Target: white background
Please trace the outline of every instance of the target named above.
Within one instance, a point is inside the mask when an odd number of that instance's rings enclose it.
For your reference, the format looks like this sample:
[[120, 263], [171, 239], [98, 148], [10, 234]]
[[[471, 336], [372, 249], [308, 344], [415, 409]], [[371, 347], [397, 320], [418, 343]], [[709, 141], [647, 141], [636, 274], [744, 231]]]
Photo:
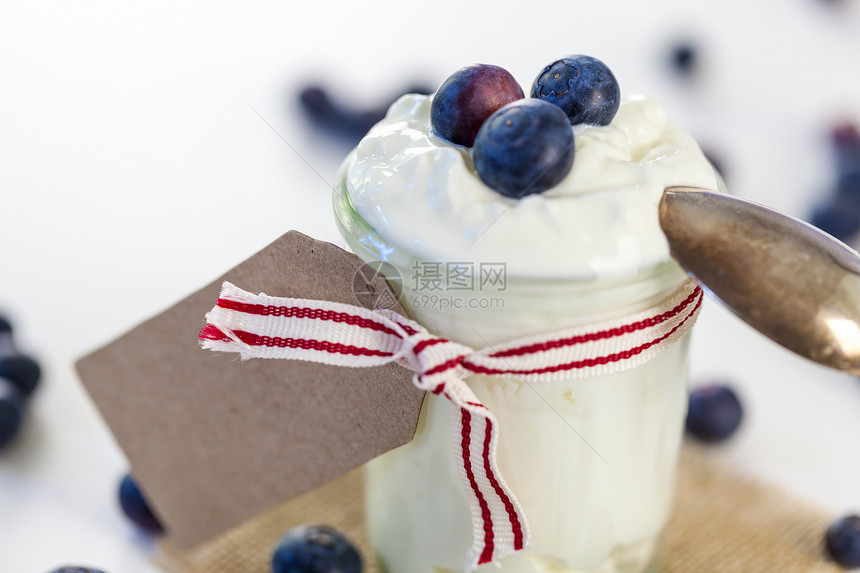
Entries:
[[[434, 86], [460, 66], [479, 61], [507, 67], [527, 89], [542, 66], [563, 54], [584, 53], [602, 58], [615, 72], [624, 93], [646, 92], [665, 102], [671, 117], [722, 158], [732, 192], [801, 217], [831, 189], [834, 175], [827, 126], [844, 118], [860, 123], [860, 5], [854, 0], [586, 2], [397, 2], [184, 2], [157, 0], [143, 2], [2, 0], [0, 12], [0, 309], [14, 320], [20, 348], [40, 357], [46, 373], [19, 440], [0, 454], [0, 572], [40, 573], [62, 564], [84, 563], [115, 573], [152, 573], [150, 542], [123, 519], [117, 508], [114, 490], [127, 464], [72, 372], [73, 361], [203, 285], [291, 228], [341, 245], [330, 211], [329, 181], [346, 149], [313, 132], [294, 104], [299, 85], [319, 79], [342, 101], [357, 106], [376, 105], [416, 79]], [[735, 468], [781, 485], [836, 515], [860, 509], [860, 382], [805, 362], [768, 342], [710, 302], [696, 330], [693, 352], [693, 381], [724, 377], [740, 388], [748, 413], [740, 435], [715, 453]], [[679, 81], [665, 66], [670, 44], [685, 37], [698, 43], [703, 62], [697, 81]], [[292, 149], [260, 118], [259, 113], [287, 140]]]

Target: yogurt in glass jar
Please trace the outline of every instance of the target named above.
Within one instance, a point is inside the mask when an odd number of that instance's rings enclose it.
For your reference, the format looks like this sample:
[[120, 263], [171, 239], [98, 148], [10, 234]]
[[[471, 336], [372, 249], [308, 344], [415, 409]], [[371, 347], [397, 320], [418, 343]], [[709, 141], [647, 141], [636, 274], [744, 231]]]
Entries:
[[[479, 349], [520, 338], [629, 316], [662, 302], [689, 279], [671, 259], [658, 219], [658, 204], [664, 188], [678, 184], [717, 190], [722, 183], [692, 138], [669, 122], [660, 103], [646, 97], [626, 98], [609, 126], [573, 125], [575, 147], [574, 167], [560, 183], [542, 193], [511, 200], [486, 187], [475, 173], [468, 150], [436, 136], [430, 122], [430, 96], [408, 95], [398, 100], [345, 161], [333, 195], [337, 223], [348, 244], [362, 259], [390, 262], [402, 279], [401, 302], [412, 317], [436, 335]], [[670, 515], [675, 472], [686, 414], [687, 335], [650, 361], [623, 371], [538, 384], [501, 376], [470, 375], [465, 381], [499, 421], [498, 464], [529, 520], [530, 546], [498, 561], [503, 573], [635, 573], [653, 568], [658, 538]], [[444, 398], [427, 393], [413, 441], [367, 464], [367, 523], [377, 559], [387, 573], [460, 573], [473, 536], [469, 507], [451, 447], [450, 406]], [[477, 570], [499, 570], [491, 564]]]

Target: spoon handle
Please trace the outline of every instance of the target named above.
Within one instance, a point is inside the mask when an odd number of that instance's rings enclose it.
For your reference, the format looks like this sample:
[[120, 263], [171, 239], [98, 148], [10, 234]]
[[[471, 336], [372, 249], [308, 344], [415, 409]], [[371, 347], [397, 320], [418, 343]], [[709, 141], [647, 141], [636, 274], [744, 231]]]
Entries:
[[707, 291], [754, 328], [795, 353], [827, 366], [860, 374], [860, 257], [856, 251], [811, 225], [751, 202], [706, 190], [687, 187], [667, 188], [660, 203], [660, 224], [668, 240], [673, 258]]

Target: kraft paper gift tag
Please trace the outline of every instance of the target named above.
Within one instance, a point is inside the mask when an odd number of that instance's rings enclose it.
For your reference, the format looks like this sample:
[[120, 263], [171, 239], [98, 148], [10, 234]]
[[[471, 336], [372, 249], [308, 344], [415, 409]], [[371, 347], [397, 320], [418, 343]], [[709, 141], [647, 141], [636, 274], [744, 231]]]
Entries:
[[215, 281], [77, 363], [78, 374], [130, 462], [132, 471], [167, 531], [170, 541], [181, 547], [194, 546], [287, 499], [323, 483], [412, 438], [424, 394], [411, 384], [412, 373], [396, 364], [370, 368], [345, 368], [286, 360], [240, 361], [235, 355], [206, 352], [199, 347], [197, 335], [225, 280], [282, 296], [358, 304], [370, 298], [388, 303], [397, 300], [382, 276], [368, 271], [357, 256], [292, 230]]

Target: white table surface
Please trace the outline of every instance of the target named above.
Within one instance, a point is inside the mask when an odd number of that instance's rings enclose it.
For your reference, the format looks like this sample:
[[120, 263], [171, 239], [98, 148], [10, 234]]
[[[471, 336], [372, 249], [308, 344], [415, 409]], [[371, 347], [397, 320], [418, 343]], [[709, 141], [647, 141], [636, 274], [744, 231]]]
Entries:
[[[46, 372], [18, 441], [0, 454], [0, 572], [44, 573], [61, 564], [84, 563], [115, 573], [156, 573], [148, 558], [153, 542], [138, 534], [118, 511], [114, 490], [127, 463], [72, 371], [73, 360], [190, 293], [289, 229], [341, 244], [331, 216], [328, 183], [346, 150], [313, 133], [293, 103], [299, 84], [320, 77], [340, 97], [359, 105], [374, 104], [416, 78], [435, 85], [460, 66], [477, 61], [505, 66], [527, 87], [543, 65], [569, 52], [596, 55], [611, 65], [625, 93], [649, 93], [664, 102], [672, 118], [722, 157], [733, 193], [803, 217], [834, 181], [826, 127], [841, 118], [860, 122], [860, 4], [854, 0], [684, 2], [680, 0], [620, 3], [531, 1], [518, 7], [496, 2], [262, 2], [143, 2], [4, 0], [0, 8], [0, 311], [14, 319], [20, 348], [39, 357]], [[778, 485], [837, 515], [860, 508], [860, 381], [799, 359], [762, 338], [711, 302], [703, 313], [693, 342], [693, 381], [725, 377], [738, 387], [748, 410], [743, 428], [731, 443], [715, 449], [726, 463]], [[665, 67], [665, 54], [672, 40], [695, 36], [704, 62], [697, 82], [678, 81]], [[286, 145], [256, 113], [266, 118], [291, 146]]]

